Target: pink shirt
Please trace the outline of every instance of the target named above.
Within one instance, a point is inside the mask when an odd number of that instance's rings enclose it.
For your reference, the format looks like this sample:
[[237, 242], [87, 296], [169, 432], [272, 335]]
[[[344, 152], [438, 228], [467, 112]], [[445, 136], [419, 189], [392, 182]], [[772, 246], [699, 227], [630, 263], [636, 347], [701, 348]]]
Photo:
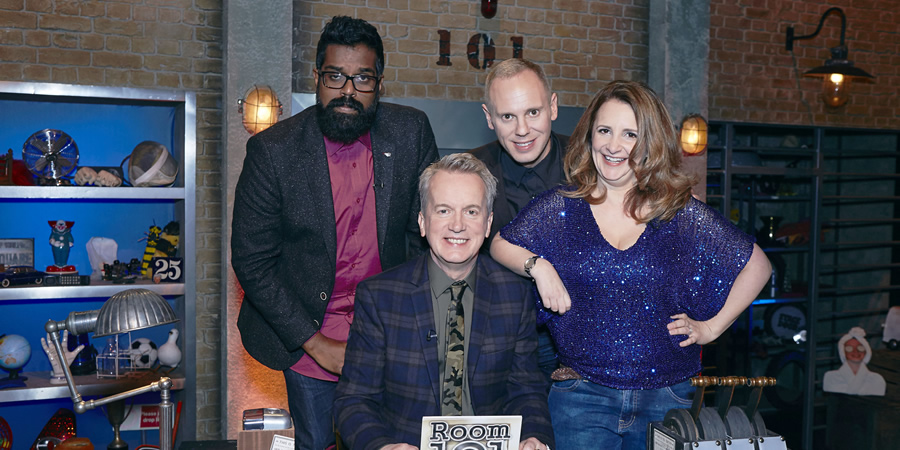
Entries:
[[[382, 271], [378, 250], [375, 203], [373, 163], [370, 134], [368, 132], [349, 145], [325, 139], [336, 223], [337, 244], [335, 285], [319, 333], [332, 339], [346, 342], [353, 317], [353, 307], [357, 284], [364, 279]], [[325, 370], [309, 355], [305, 354], [291, 369], [308, 377], [337, 382], [338, 376]]]

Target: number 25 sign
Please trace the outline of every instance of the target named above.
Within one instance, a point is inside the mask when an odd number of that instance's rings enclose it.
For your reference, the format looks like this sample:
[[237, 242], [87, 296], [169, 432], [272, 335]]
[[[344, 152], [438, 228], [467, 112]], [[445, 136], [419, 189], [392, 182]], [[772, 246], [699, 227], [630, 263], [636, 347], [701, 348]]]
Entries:
[[153, 273], [153, 277], [152, 278], [155, 283], [165, 282], [174, 283], [178, 283], [182, 282], [183, 274], [183, 258], [176, 258], [161, 257], [152, 259]]

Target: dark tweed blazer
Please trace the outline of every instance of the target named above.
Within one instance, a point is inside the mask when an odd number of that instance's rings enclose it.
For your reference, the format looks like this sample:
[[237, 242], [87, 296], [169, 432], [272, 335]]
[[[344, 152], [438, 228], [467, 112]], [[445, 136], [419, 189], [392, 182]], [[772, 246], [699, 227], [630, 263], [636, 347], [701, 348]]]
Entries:
[[[485, 145], [469, 151], [473, 155], [484, 163], [490, 171], [498, 180], [497, 195], [494, 202], [493, 213], [494, 213], [490, 239], [485, 240], [481, 250], [483, 254], [488, 254], [491, 241], [499, 230], [515, 218], [516, 212], [507, 200], [506, 188], [500, 159], [501, 153], [505, 151], [498, 141], [494, 141]], [[555, 146], [561, 167], [568, 146], [569, 136], [561, 135], [551, 132], [551, 144]], [[559, 174], [559, 184], [565, 184], [565, 173], [561, 170]], [[557, 187], [548, 185], [546, 189]]]
[[[273, 126], [249, 139], [243, 169], [236, 186], [232, 232], [232, 266], [244, 293], [238, 323], [244, 347], [256, 360], [275, 370], [284, 370], [297, 362], [304, 353], [301, 347], [320, 327], [333, 288], [336, 268], [336, 229], [328, 164], [323, 136], [316, 122], [314, 106]], [[417, 184], [419, 173], [439, 156], [430, 124], [425, 114], [416, 109], [380, 102], [375, 125], [370, 129], [373, 152], [378, 246], [382, 267], [386, 269], [402, 263], [411, 254], [421, 253], [422, 244], [416, 221], [419, 205]], [[419, 250], [408, 248], [408, 242]]]
[[[342, 438], [352, 449], [376, 449], [391, 443], [419, 444], [422, 416], [441, 416], [440, 401], [441, 375], [439, 369], [437, 339], [428, 338], [435, 325], [426, 258], [431, 255], [425, 254], [396, 268], [370, 278], [359, 284], [355, 304], [355, 318], [352, 325], [341, 379], [338, 384], [334, 406], [335, 419]], [[533, 436], [555, 448], [547, 403], [546, 379], [538, 368], [534, 300], [531, 284], [484, 255], [479, 255], [476, 265], [476, 281], [471, 332], [468, 338], [467, 373], [474, 410], [477, 415], [523, 415], [522, 440]]]

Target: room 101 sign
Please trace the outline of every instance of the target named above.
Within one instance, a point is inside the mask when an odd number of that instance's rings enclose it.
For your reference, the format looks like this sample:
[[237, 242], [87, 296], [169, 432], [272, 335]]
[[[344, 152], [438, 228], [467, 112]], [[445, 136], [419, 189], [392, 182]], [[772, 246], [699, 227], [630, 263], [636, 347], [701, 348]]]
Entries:
[[[472, 35], [468, 41], [466, 51], [468, 63], [473, 67], [477, 69], [487, 69], [492, 66], [495, 59], [495, 45], [492, 39], [486, 33], [477, 33]], [[450, 58], [450, 46], [451, 32], [447, 30], [438, 30], [439, 38], [439, 59], [436, 65], [447, 66], [452, 65]], [[512, 58], [523, 58], [523, 36], [511, 36], [510, 41], [513, 51]], [[479, 54], [483, 54], [482, 61], [479, 61]]]
[[518, 415], [508, 416], [425, 416], [422, 420], [420, 450], [517, 450], [520, 443], [522, 416]]

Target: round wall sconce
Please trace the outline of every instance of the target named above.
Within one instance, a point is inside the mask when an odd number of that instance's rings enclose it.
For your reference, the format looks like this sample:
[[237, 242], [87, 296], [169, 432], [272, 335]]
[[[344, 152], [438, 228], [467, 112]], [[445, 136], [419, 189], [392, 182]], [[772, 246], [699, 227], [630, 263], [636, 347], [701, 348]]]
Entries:
[[826, 60], [824, 65], [807, 71], [803, 76], [810, 77], [822, 78], [822, 99], [829, 106], [835, 107], [845, 104], [849, 99], [849, 89], [853, 80], [870, 81], [874, 80], [874, 76], [859, 68], [853, 66], [853, 62], [848, 60], [848, 49], [845, 43], [846, 17], [841, 8], [833, 7], [825, 11], [821, 18], [818, 26], [814, 33], [802, 36], [794, 36], [794, 30], [792, 26], [787, 28], [786, 50], [792, 51], [794, 40], [811, 39], [816, 37], [821, 30], [827, 16], [832, 13], [839, 15], [841, 22], [840, 45], [830, 49], [831, 59]]
[[688, 155], [694, 155], [702, 153], [707, 148], [708, 125], [705, 119], [698, 114], [690, 114], [683, 120], [680, 133], [680, 144], [684, 153]]
[[259, 133], [277, 122], [279, 117], [283, 112], [281, 104], [272, 88], [267, 85], [254, 85], [245, 94], [243, 98], [238, 100], [239, 107], [238, 112], [242, 114], [242, 121], [245, 129], [252, 135]]

